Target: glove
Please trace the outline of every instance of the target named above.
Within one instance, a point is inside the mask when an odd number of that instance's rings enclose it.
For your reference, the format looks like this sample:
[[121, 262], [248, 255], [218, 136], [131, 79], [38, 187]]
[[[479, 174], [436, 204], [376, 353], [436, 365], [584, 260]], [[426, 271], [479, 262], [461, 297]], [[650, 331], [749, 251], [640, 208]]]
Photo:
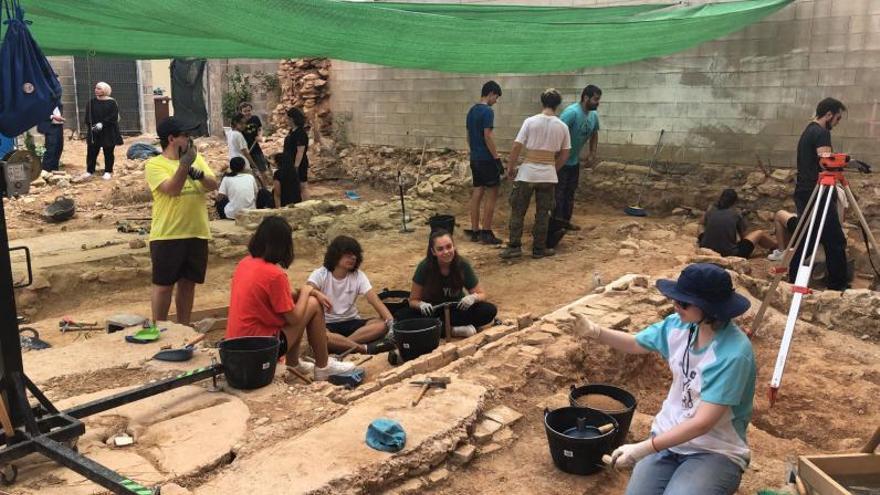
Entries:
[[461, 299], [457, 305], [457, 308], [461, 310], [466, 310], [470, 308], [473, 304], [477, 302], [477, 296], [474, 294], [469, 294]]
[[420, 301], [418, 305], [421, 313], [426, 316], [431, 316], [432, 313], [434, 308], [431, 304], [424, 301]]
[[640, 460], [649, 455], [656, 453], [650, 438], [641, 442], [622, 445], [612, 452], [611, 457], [611, 468], [617, 468], [632, 467]]
[[188, 172], [188, 176], [194, 180], [198, 181], [202, 179], [205, 175], [205, 173], [199, 169], [194, 167], [191, 167]]
[[186, 151], [180, 154], [179, 161], [181, 166], [191, 167], [195, 160], [197, 155], [196, 149], [194, 144], [191, 140]]
[[100, 122], [99, 122], [94, 125], [94, 129], [99, 132], [100, 131], [103, 129], [103, 124]]
[[571, 311], [570, 313], [575, 319], [573, 329], [576, 336], [589, 339], [598, 339], [601, 333], [602, 327], [587, 318], [584, 314]]

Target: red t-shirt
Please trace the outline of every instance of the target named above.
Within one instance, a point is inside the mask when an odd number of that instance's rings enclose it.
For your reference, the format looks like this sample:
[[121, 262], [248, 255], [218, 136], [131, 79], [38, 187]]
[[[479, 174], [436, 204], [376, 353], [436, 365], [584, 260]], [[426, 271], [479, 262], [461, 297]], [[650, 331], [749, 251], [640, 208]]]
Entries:
[[226, 338], [250, 336], [276, 336], [285, 324], [283, 314], [294, 309], [290, 285], [285, 272], [279, 265], [269, 263], [260, 258], [255, 258], [249, 255], [238, 264], [232, 279]]

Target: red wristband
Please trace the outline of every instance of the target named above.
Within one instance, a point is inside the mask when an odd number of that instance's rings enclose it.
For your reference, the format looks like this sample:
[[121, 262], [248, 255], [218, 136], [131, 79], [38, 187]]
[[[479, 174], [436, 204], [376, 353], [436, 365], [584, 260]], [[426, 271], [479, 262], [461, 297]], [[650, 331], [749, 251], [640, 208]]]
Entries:
[[654, 441], [655, 436], [654, 438], [652, 435], [651, 439], [651, 443], [652, 449], [656, 452], [654, 453], [659, 453], [659, 451], [656, 447]]

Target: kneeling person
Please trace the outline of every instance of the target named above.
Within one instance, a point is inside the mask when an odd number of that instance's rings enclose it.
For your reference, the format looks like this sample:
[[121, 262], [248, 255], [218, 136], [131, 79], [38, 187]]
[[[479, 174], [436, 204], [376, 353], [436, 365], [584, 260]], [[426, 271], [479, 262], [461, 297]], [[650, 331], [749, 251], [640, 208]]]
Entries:
[[[328, 348], [339, 353], [355, 347], [355, 352], [374, 354], [393, 350], [393, 344], [387, 340], [381, 340], [386, 334], [393, 320], [390, 312], [378, 297], [364, 272], [360, 269], [363, 259], [363, 250], [356, 239], [346, 236], [338, 236], [331, 242], [325, 254], [323, 266], [313, 271], [308, 279], [308, 284], [324, 294], [329, 301], [329, 305], [325, 306], [324, 311], [329, 340]], [[362, 319], [356, 306], [357, 298], [363, 295], [379, 315], [381, 319]]]

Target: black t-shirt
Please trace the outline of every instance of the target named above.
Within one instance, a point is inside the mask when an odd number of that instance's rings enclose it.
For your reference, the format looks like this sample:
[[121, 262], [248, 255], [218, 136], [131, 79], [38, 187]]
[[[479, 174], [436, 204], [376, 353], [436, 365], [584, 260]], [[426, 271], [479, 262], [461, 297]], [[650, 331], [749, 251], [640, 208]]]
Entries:
[[283, 151], [285, 161], [288, 161], [292, 165], [294, 164], [296, 156], [296, 148], [299, 146], [305, 146], [304, 154], [301, 161], [300, 166], [308, 167], [308, 149], [309, 139], [307, 133], [302, 127], [299, 127], [292, 131], [285, 137]]
[[280, 198], [282, 207], [289, 204], [295, 204], [302, 201], [300, 184], [297, 172], [293, 168], [289, 163], [284, 163], [273, 173], [273, 180], [280, 182]]
[[254, 144], [260, 129], [261, 129], [262, 125], [261, 121], [258, 116], [252, 115], [247, 121], [244, 130], [241, 131], [252, 154], [254, 150], [259, 150], [260, 148], [259, 143]]
[[817, 182], [820, 171], [819, 160], [817, 153], [817, 148], [822, 147], [831, 147], [831, 135], [829, 130], [812, 121], [803, 132], [798, 143], [797, 152], [797, 176], [795, 192], [809, 191], [813, 190]]

